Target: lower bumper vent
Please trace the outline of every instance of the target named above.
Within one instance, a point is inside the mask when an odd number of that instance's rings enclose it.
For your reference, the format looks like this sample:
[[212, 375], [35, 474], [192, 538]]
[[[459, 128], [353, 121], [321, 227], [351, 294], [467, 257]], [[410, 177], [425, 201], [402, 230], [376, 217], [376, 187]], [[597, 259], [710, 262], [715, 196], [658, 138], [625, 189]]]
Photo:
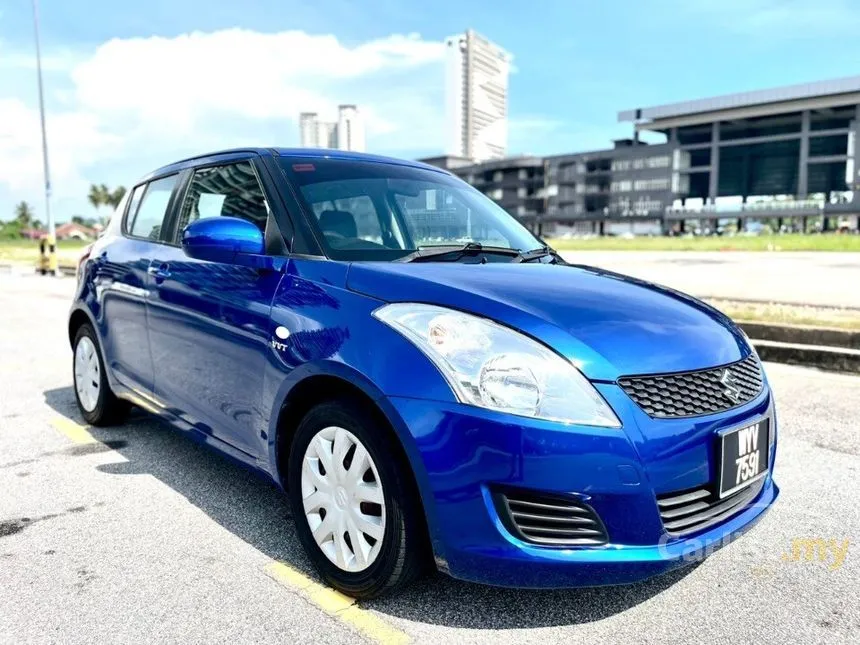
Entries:
[[542, 492], [506, 489], [494, 492], [494, 499], [500, 517], [510, 532], [524, 541], [540, 545], [557, 546], [593, 546], [607, 544], [608, 538], [605, 527], [593, 509], [573, 496], [557, 494], [546, 494]]
[[664, 527], [668, 534], [679, 537], [702, 531], [727, 519], [745, 509], [752, 500], [756, 498], [763, 488], [765, 477], [757, 482], [722, 499], [708, 487], [682, 492], [674, 492], [657, 496], [658, 507]]

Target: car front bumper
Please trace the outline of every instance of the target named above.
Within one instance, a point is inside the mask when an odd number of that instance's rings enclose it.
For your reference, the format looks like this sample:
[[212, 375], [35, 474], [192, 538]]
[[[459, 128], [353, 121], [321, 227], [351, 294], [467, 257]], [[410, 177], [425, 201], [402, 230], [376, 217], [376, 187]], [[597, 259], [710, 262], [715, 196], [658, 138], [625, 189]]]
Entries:
[[[780, 493], [772, 477], [776, 445], [776, 419], [768, 387], [752, 402], [728, 412], [689, 419], [656, 420], [646, 416], [615, 384], [596, 385], [624, 423], [621, 429], [574, 426], [523, 418], [454, 403], [392, 397], [388, 400], [399, 418], [400, 430], [410, 433], [412, 445], [407, 448], [422, 497], [438, 568], [459, 579], [501, 586], [544, 588], [608, 585], [635, 582], [699, 560], [738, 537], [756, 523]], [[657, 495], [713, 485], [716, 469], [715, 437], [721, 431], [764, 417], [772, 419], [768, 470], [757, 496], [724, 521], [680, 538], [670, 536], [663, 527], [657, 503]], [[609, 543], [598, 546], [557, 547], [532, 544], [509, 531], [494, 502], [492, 491], [501, 486], [557, 495], [571, 495], [592, 507], [606, 528]]]

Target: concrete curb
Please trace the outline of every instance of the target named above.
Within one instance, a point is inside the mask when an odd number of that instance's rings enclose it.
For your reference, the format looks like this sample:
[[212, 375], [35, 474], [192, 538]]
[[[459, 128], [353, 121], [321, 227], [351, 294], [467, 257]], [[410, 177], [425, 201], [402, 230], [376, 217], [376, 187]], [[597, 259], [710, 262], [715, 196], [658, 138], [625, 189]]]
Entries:
[[762, 360], [818, 368], [831, 371], [854, 373], [860, 373], [860, 350], [854, 349], [816, 345], [811, 345], [752, 339], [752, 343]]
[[736, 321], [749, 337], [766, 341], [804, 345], [825, 346], [860, 350], [860, 331], [847, 330], [836, 328], [781, 324], [764, 323], [752, 321]]
[[733, 303], [756, 305], [772, 305], [792, 307], [809, 307], [818, 309], [842, 310], [847, 311], [860, 311], [860, 306], [852, 305], [843, 305], [809, 302], [791, 301], [779, 300], [781, 301], [738, 297], [711, 295], [696, 295], [695, 298], [706, 301], [719, 301]]

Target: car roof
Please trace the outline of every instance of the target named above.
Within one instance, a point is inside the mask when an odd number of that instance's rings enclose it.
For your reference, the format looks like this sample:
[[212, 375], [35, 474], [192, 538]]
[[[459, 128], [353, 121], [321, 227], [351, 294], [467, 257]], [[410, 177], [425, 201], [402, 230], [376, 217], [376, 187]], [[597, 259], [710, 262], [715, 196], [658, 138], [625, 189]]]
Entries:
[[290, 158], [301, 158], [332, 159], [369, 162], [405, 166], [435, 171], [445, 174], [451, 174], [446, 171], [437, 167], [421, 162], [359, 152], [338, 150], [334, 149], [264, 147], [251, 147], [227, 149], [211, 152], [186, 158], [162, 167], [146, 175], [141, 181], [148, 181], [155, 177], [175, 172], [206, 163], [252, 154]]

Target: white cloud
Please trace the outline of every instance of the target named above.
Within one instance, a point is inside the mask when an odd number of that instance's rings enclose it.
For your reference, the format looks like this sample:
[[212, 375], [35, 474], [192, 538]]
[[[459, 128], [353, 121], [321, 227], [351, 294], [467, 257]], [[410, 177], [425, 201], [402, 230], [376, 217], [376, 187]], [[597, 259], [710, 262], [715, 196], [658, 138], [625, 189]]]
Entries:
[[[20, 99], [0, 99], [0, 184], [6, 184], [12, 192], [33, 193], [42, 189], [44, 180], [41, 150], [41, 137], [38, 111], [27, 106]], [[100, 130], [95, 116], [84, 112], [70, 112], [55, 115], [48, 123], [48, 135], [51, 143], [50, 156], [53, 184], [62, 186], [62, 191], [85, 190], [87, 183], [81, 172], [82, 168], [95, 161], [104, 153], [120, 143], [120, 137]]]
[[[313, 35], [298, 31], [265, 34], [238, 28], [208, 33], [195, 32], [171, 38], [157, 37], [110, 40], [90, 52], [76, 52], [76, 56], [47, 56], [56, 84], [48, 86], [48, 130], [55, 197], [68, 208], [84, 209], [87, 184], [106, 181], [104, 167], [132, 169], [137, 175], [152, 169], [140, 160], [155, 159], [165, 163], [187, 154], [228, 146], [294, 144], [297, 139], [296, 119], [300, 111], [312, 110], [331, 115], [339, 103], [356, 103], [365, 114], [371, 150], [441, 149], [443, 112], [442, 43], [424, 40], [416, 34], [396, 35], [347, 47], [333, 35]], [[35, 98], [28, 105], [19, 98], [29, 87], [17, 92], [3, 80], [12, 78], [10, 68], [27, 67], [28, 56], [3, 51], [6, 65], [0, 65], [0, 217], [7, 217], [13, 202], [25, 198], [37, 202], [42, 181], [41, 144]], [[116, 177], [116, 183], [129, 183], [135, 176]]]
[[93, 111], [130, 114], [146, 122], [158, 119], [160, 125], [186, 125], [204, 113], [214, 111], [252, 118], [292, 118], [305, 109], [326, 109], [333, 105], [338, 82], [359, 78], [367, 78], [437, 62], [443, 54], [442, 44], [423, 41], [417, 36], [394, 36], [348, 48], [332, 36], [313, 36], [300, 31], [266, 34], [238, 29], [205, 34], [197, 32], [169, 39], [157, 37], [143, 39], [113, 40], [99, 47], [92, 58], [76, 67], [72, 74], [82, 106]]

